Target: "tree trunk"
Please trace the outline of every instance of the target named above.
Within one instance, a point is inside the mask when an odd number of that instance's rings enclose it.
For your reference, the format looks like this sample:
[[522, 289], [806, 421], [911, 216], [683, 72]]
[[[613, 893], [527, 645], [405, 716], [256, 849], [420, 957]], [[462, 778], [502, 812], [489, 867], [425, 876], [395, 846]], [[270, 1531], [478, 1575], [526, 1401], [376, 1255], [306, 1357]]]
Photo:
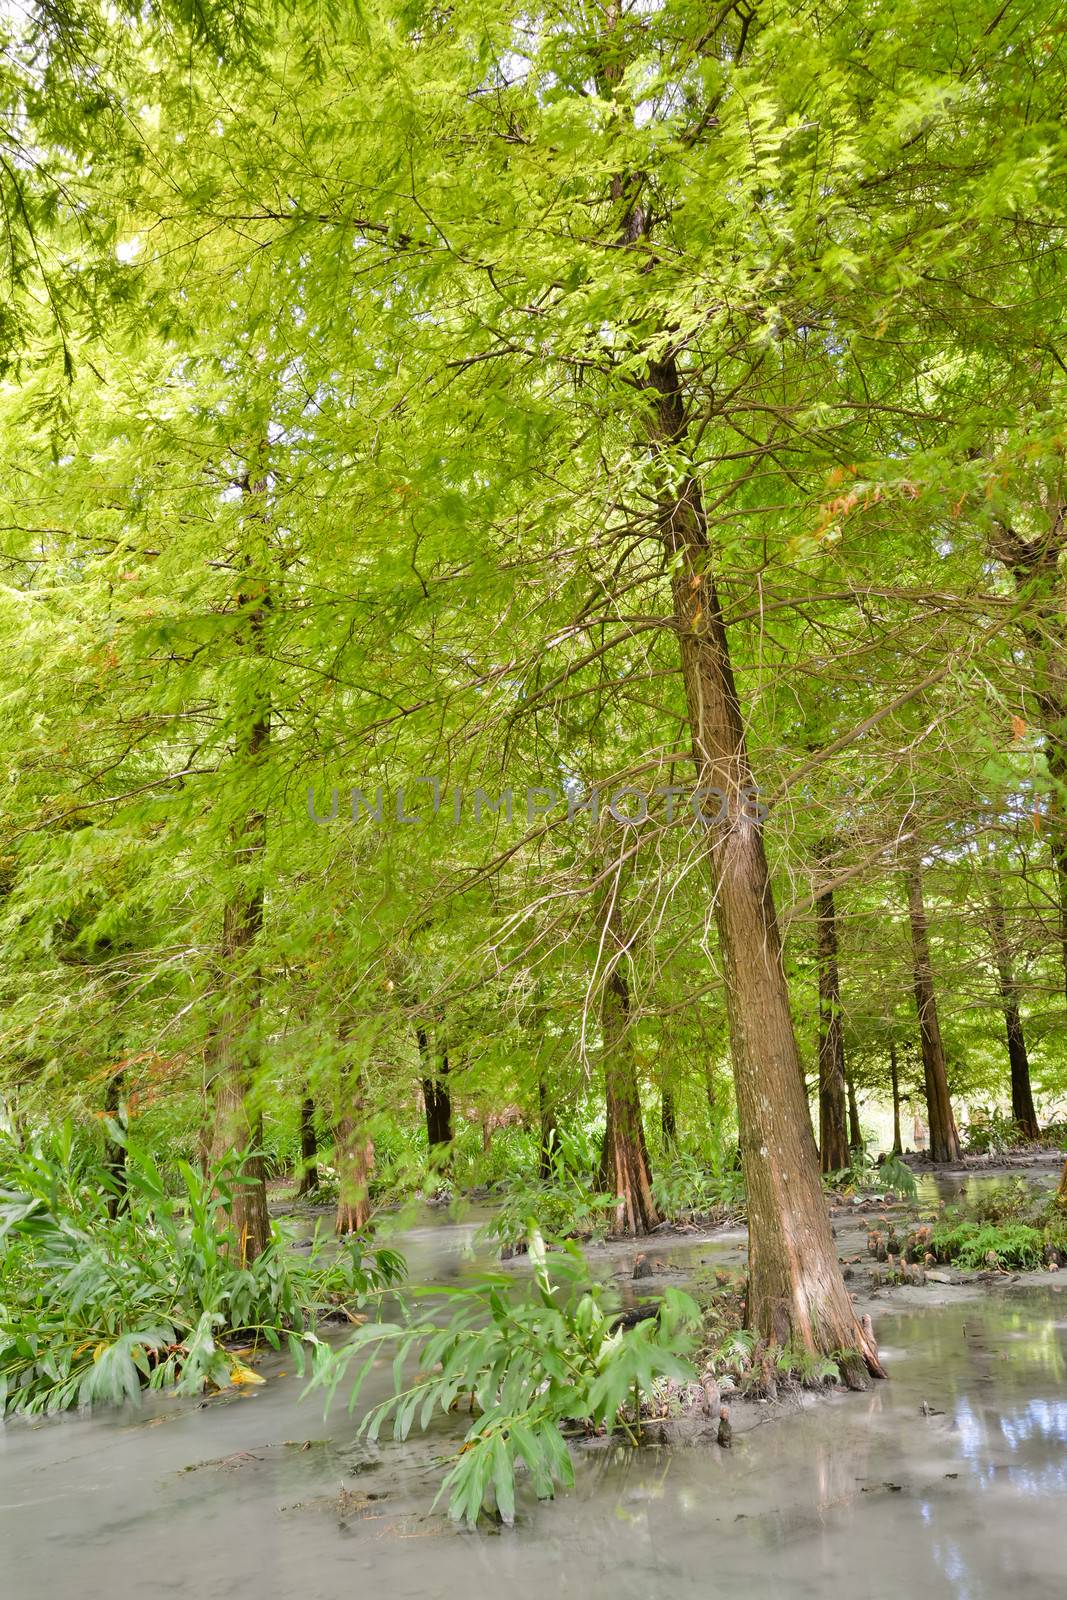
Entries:
[[339, 1118], [335, 1134], [335, 1165], [338, 1177], [338, 1199], [335, 1227], [338, 1236], [363, 1232], [369, 1224], [371, 1213], [369, 1186], [374, 1164], [374, 1144], [363, 1127], [360, 1114], [364, 1108], [360, 1097], [354, 1104], [352, 1112]]
[[314, 1191], [318, 1186], [318, 1172], [316, 1163], [317, 1147], [314, 1123], [314, 1100], [309, 1096], [305, 1096], [301, 1101], [300, 1123], [301, 1171], [297, 1193], [300, 1198]]
[[538, 1078], [539, 1123], [538, 1174], [542, 1181], [549, 1180], [553, 1171], [553, 1156], [555, 1151], [557, 1138], [557, 1121], [544, 1078]]
[[1050, 786], [1047, 824], [1057, 908], [1057, 934], [1063, 971], [1064, 995], [1067, 1002], [1067, 619], [1059, 561], [1067, 547], [1067, 506], [1044, 507], [1049, 527], [1030, 538], [1003, 523], [993, 522], [992, 551], [1013, 576], [1017, 594], [1027, 596], [1027, 608], [1020, 617], [1021, 630], [1027, 643], [1032, 665], [1033, 697], [1044, 738], [1044, 750]]
[[606, 1126], [601, 1159], [600, 1186], [603, 1193], [618, 1197], [612, 1216], [616, 1234], [645, 1235], [660, 1221], [651, 1193], [651, 1173], [643, 1129], [637, 1075], [630, 1028], [630, 1001], [628, 981], [619, 963], [626, 951], [616, 885], [605, 906], [605, 942], [612, 963], [604, 987], [602, 1002], [602, 1025], [606, 1105]]
[[1025, 1137], [1036, 1140], [1040, 1132], [1033, 1100], [1028, 1057], [1019, 1005], [1018, 993], [1007, 936], [1003, 908], [998, 895], [993, 895], [990, 908], [993, 949], [1006, 1032], [1010, 1069], [1012, 1112], [1013, 1120]]
[[424, 1070], [422, 1084], [429, 1149], [450, 1145], [453, 1139], [452, 1107], [448, 1084], [449, 1063], [446, 1047], [442, 1046], [436, 1060], [429, 1036], [420, 1023], [415, 1029]]
[[[210, 1039], [209, 1060], [215, 1110], [211, 1149], [214, 1165], [233, 1153], [241, 1169], [234, 1176], [230, 1222], [238, 1239], [241, 1262], [249, 1262], [265, 1249], [270, 1235], [262, 1154], [261, 1113], [250, 1109], [247, 1100], [254, 1086], [260, 1060], [260, 1012], [262, 977], [254, 952], [263, 928], [263, 860], [266, 844], [265, 812], [253, 807], [232, 833], [232, 868], [238, 884], [224, 908], [220, 961], [223, 991], [220, 1016]], [[270, 736], [270, 702], [259, 696], [242, 735], [238, 737], [234, 760], [239, 774], [253, 784], [266, 755]], [[251, 656], [262, 656], [262, 630], [271, 601], [265, 586], [251, 577], [255, 564], [246, 557], [246, 586], [238, 598], [239, 611], [246, 617], [246, 639]], [[266, 479], [254, 483], [247, 476], [242, 485], [245, 495], [256, 497], [265, 493]], [[262, 520], [253, 514], [250, 524]]]
[[895, 1042], [890, 1039], [889, 1046], [889, 1058], [893, 1116], [893, 1137], [892, 1154], [900, 1156], [903, 1152], [900, 1118], [900, 1102], [899, 1079]]
[[847, 1073], [846, 1078], [848, 1109], [849, 1135], [849, 1152], [859, 1152], [863, 1150], [864, 1144], [854, 1081], [851, 1073]]
[[334, 1162], [338, 1183], [338, 1199], [334, 1229], [339, 1236], [362, 1232], [369, 1224], [371, 1213], [369, 1188], [374, 1166], [374, 1146], [366, 1127], [366, 1097], [362, 1055], [352, 1059], [354, 1023], [350, 1018], [342, 1021], [340, 1029], [341, 1057], [339, 1097], [334, 1106]]
[[849, 1142], [846, 1131], [846, 1089], [844, 1041], [841, 1012], [836, 921], [833, 893], [828, 891], [816, 900], [816, 920], [820, 1026], [819, 1049], [819, 1139], [821, 1172], [828, 1173], [842, 1170], [849, 1166]]
[[919, 856], [913, 853], [905, 874], [913, 954], [914, 988], [919, 1023], [928, 1116], [931, 1159], [945, 1162], [958, 1161], [962, 1153], [948, 1089], [946, 1064], [935, 996]]
[[[749, 1324], [760, 1336], [816, 1354], [836, 1356], [847, 1383], [864, 1387], [868, 1373], [883, 1375], [874, 1344], [858, 1321], [842, 1277], [819, 1174], [819, 1163], [791, 1016], [778, 927], [740, 707], [731, 664], [728, 637], [715, 582], [700, 484], [691, 475], [662, 506], [661, 523], [671, 557], [674, 612], [698, 783], [725, 796], [715, 819], [704, 814], [706, 852], [724, 974], [749, 1214]], [[648, 378], [656, 399], [652, 423], [654, 445], [670, 455], [676, 472], [687, 425], [678, 369], [673, 355], [651, 365]]]
[[661, 1132], [664, 1149], [677, 1144], [676, 1100], [674, 1090], [669, 1086], [663, 1086], [661, 1090]]
[[713, 1135], [717, 1127], [721, 1111], [718, 1100], [717, 1089], [713, 1070], [710, 1060], [705, 1057], [704, 1068], [704, 1076], [706, 1100], [709, 1114], [709, 1122], [710, 1129]]
[[[128, 1201], [126, 1159], [126, 1145], [106, 1134], [104, 1166], [109, 1175], [112, 1187], [107, 1196], [107, 1215], [114, 1220], [126, 1207]], [[104, 1109], [107, 1116], [116, 1122], [121, 1112], [121, 1098], [124, 1073], [120, 1070], [110, 1075], [106, 1083]]]

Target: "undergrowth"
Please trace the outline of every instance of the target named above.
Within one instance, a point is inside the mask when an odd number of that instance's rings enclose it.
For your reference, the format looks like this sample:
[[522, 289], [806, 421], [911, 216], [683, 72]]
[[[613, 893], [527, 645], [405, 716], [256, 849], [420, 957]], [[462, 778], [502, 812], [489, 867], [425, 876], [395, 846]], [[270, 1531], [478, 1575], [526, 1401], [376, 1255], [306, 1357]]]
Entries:
[[403, 1259], [382, 1249], [365, 1256], [356, 1241], [329, 1248], [317, 1237], [304, 1255], [277, 1226], [264, 1253], [245, 1266], [225, 1213], [242, 1172], [230, 1163], [203, 1177], [186, 1162], [178, 1162], [180, 1193], [172, 1196], [154, 1159], [131, 1143], [126, 1150], [126, 1188], [118, 1190], [112, 1173], [76, 1151], [68, 1129], [26, 1151], [5, 1140], [0, 1147], [0, 1413], [41, 1413], [138, 1397], [143, 1386], [193, 1393], [210, 1386], [260, 1382], [259, 1377], [224, 1340], [279, 1348], [286, 1337], [300, 1341], [326, 1313], [354, 1315], [364, 1302], [402, 1276]]
[[532, 1228], [527, 1243], [533, 1281], [521, 1283], [501, 1274], [458, 1288], [436, 1288], [420, 1295], [399, 1322], [367, 1323], [339, 1350], [315, 1340], [312, 1349], [311, 1385], [325, 1387], [331, 1399], [340, 1384], [349, 1384], [349, 1411], [356, 1407], [365, 1379], [391, 1350], [395, 1392], [364, 1415], [359, 1431], [374, 1440], [388, 1423], [394, 1439], [405, 1440], [414, 1428], [425, 1430], [435, 1415], [468, 1407], [471, 1419], [460, 1446], [451, 1459], [438, 1496], [447, 1498], [450, 1516], [473, 1525], [483, 1510], [492, 1509], [505, 1524], [514, 1520], [517, 1478], [524, 1474], [539, 1499], [574, 1481], [566, 1435], [608, 1429], [638, 1441], [646, 1400], [665, 1377], [688, 1382], [696, 1377], [690, 1358], [698, 1343], [700, 1308], [681, 1291], [668, 1291], [655, 1314], [625, 1328], [607, 1302], [608, 1290], [586, 1282], [587, 1268], [576, 1246], [554, 1255], [551, 1275], [543, 1238]]

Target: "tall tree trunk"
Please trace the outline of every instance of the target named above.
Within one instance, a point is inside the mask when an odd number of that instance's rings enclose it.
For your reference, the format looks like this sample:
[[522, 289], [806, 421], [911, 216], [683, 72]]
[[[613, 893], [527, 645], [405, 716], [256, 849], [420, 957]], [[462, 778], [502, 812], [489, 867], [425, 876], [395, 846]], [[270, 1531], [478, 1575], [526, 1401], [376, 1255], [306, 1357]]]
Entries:
[[931, 1158], [938, 1161], [959, 1161], [961, 1148], [950, 1099], [944, 1050], [939, 1024], [930, 955], [926, 914], [923, 899], [920, 857], [913, 851], [905, 875], [913, 954], [914, 989], [919, 1023], [927, 1106]]
[[[263, 928], [263, 860], [266, 844], [266, 815], [254, 807], [232, 831], [232, 868], [237, 886], [224, 907], [220, 960], [223, 990], [220, 1015], [209, 1043], [209, 1066], [214, 1094], [214, 1124], [211, 1143], [212, 1160], [216, 1164], [232, 1152], [241, 1164], [240, 1174], [234, 1176], [230, 1221], [238, 1239], [241, 1262], [251, 1261], [265, 1249], [270, 1234], [262, 1156], [262, 1115], [247, 1104], [260, 1063], [260, 1015], [262, 976], [254, 951]], [[258, 688], [243, 731], [238, 734], [234, 758], [238, 773], [254, 785], [266, 756], [270, 737], [270, 702]], [[263, 578], [255, 576], [255, 563], [246, 555], [244, 585], [238, 597], [239, 612], [246, 618], [243, 635], [251, 657], [262, 657], [262, 631], [271, 603]], [[250, 473], [241, 483], [244, 494], [254, 499], [266, 493], [266, 478], [253, 482]], [[253, 513], [248, 520], [251, 526], [261, 525], [261, 514]]]
[[677, 1135], [676, 1100], [674, 1089], [670, 1086], [664, 1085], [661, 1089], [661, 1132], [663, 1144], [665, 1149], [676, 1144]]
[[453, 1137], [452, 1108], [448, 1084], [449, 1065], [447, 1048], [442, 1045], [436, 1055], [428, 1033], [421, 1023], [416, 1025], [416, 1035], [424, 1073], [422, 1083], [428, 1143], [430, 1149], [451, 1144]]
[[[126, 1146], [108, 1134], [106, 1135], [104, 1164], [113, 1187], [107, 1196], [107, 1213], [113, 1220], [128, 1204], [126, 1157]], [[107, 1116], [116, 1122], [121, 1112], [121, 1101], [124, 1073], [121, 1069], [110, 1074], [106, 1083], [104, 1109]]]
[[991, 902], [991, 928], [1001, 1001], [1006, 1030], [1010, 1069], [1012, 1110], [1013, 1120], [1025, 1137], [1035, 1139], [1039, 1137], [1040, 1131], [1033, 1100], [1028, 1056], [1019, 1005], [1018, 992], [1006, 930], [1003, 908], [998, 896], [994, 895]]
[[[819, 1164], [790, 1009], [780, 938], [746, 744], [743, 718], [733, 675], [727, 631], [718, 597], [700, 483], [690, 475], [662, 505], [661, 522], [671, 557], [674, 612], [698, 783], [725, 796], [714, 819], [704, 814], [706, 851], [724, 973], [749, 1217], [749, 1323], [759, 1335], [815, 1353], [838, 1356], [846, 1382], [860, 1386], [882, 1372], [873, 1343], [859, 1323], [842, 1277], [819, 1174]], [[649, 367], [649, 382], [656, 400], [651, 421], [654, 444], [677, 468], [688, 425], [675, 356], [670, 354]], [[638, 221], [631, 205], [628, 228]]]
[[374, 1165], [374, 1146], [362, 1122], [363, 1105], [361, 1096], [354, 1101], [351, 1111], [338, 1118], [335, 1134], [335, 1155], [334, 1162], [338, 1177], [338, 1196], [335, 1230], [338, 1235], [357, 1234], [367, 1229], [371, 1214], [369, 1187]]
[[616, 883], [604, 906], [605, 944], [611, 963], [604, 987], [601, 1012], [606, 1104], [606, 1123], [600, 1173], [600, 1190], [618, 1198], [613, 1217], [616, 1234], [645, 1235], [660, 1221], [651, 1193], [651, 1172], [644, 1135], [631, 1030], [629, 985], [620, 964], [626, 950]]
[[317, 1145], [314, 1123], [314, 1101], [310, 1095], [305, 1095], [302, 1100], [300, 1114], [300, 1129], [301, 1171], [297, 1193], [301, 1198], [318, 1188], [318, 1172], [316, 1163]]
[[850, 1152], [858, 1152], [863, 1150], [864, 1144], [853, 1075], [849, 1071], [846, 1075], [848, 1110], [849, 1134], [848, 1142]]
[[992, 535], [993, 552], [1012, 575], [1017, 594], [1026, 597], [1027, 605], [1019, 620], [1031, 659], [1034, 703], [1044, 739], [1044, 752], [1051, 787], [1047, 823], [1057, 909], [1057, 933], [1063, 971], [1064, 995], [1067, 1002], [1067, 610], [1059, 561], [1067, 547], [1067, 506], [1061, 503], [1044, 506], [1048, 527], [1032, 537], [1020, 534], [1017, 530], [995, 520]]
[[889, 1059], [893, 1117], [893, 1137], [892, 1154], [900, 1156], [903, 1152], [900, 1117], [900, 1099], [899, 1076], [895, 1042], [891, 1039], [889, 1043]]
[[538, 1176], [543, 1181], [551, 1177], [553, 1169], [553, 1158], [556, 1146], [557, 1134], [557, 1120], [544, 1077], [539, 1075], [538, 1087], [539, 1119]]
[[721, 1114], [714, 1074], [710, 1059], [705, 1056], [704, 1067], [704, 1077], [706, 1100], [708, 1109], [710, 1130], [714, 1134]]
[[[835, 905], [832, 891], [827, 891], [816, 900], [816, 922], [820, 1025], [819, 1048], [819, 1139], [821, 1172], [827, 1173], [841, 1170], [849, 1166], [849, 1142], [846, 1131], [846, 1091], [844, 1038], [842, 1026]], [[829, 853], [824, 845], [819, 855]]]

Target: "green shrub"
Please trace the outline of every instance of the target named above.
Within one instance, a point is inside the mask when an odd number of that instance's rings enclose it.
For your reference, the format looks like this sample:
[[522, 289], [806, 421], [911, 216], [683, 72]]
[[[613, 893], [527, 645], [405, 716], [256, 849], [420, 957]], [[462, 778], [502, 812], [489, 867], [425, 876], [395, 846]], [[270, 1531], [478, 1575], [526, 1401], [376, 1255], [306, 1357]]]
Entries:
[[1018, 1223], [995, 1224], [968, 1221], [935, 1227], [931, 1239], [931, 1250], [938, 1260], [950, 1262], [962, 1268], [972, 1270], [989, 1265], [1027, 1270], [1040, 1266], [1043, 1258], [1044, 1237], [1041, 1231], [1031, 1226]]
[[544, 1243], [535, 1229], [529, 1235], [529, 1256], [535, 1271], [532, 1285], [498, 1275], [464, 1288], [429, 1291], [398, 1323], [366, 1324], [339, 1351], [317, 1341], [312, 1346], [312, 1385], [324, 1385], [331, 1397], [341, 1383], [351, 1382], [349, 1410], [356, 1405], [362, 1384], [388, 1347], [394, 1352], [394, 1395], [364, 1416], [359, 1430], [374, 1439], [391, 1418], [393, 1438], [405, 1440], [414, 1426], [425, 1430], [435, 1413], [449, 1414], [468, 1398], [474, 1416], [441, 1484], [452, 1517], [474, 1524], [483, 1509], [492, 1505], [505, 1524], [514, 1519], [516, 1471], [523, 1463], [539, 1499], [551, 1497], [557, 1485], [571, 1485], [574, 1474], [562, 1429], [572, 1424], [618, 1428], [635, 1441], [640, 1431], [643, 1400], [661, 1379], [695, 1380], [689, 1357], [696, 1346], [701, 1314], [692, 1299], [669, 1290], [656, 1315], [627, 1330], [618, 1325], [599, 1286], [581, 1287], [588, 1271], [577, 1249], [553, 1259], [558, 1283], [550, 1279]]
[[615, 1204], [615, 1197], [595, 1192], [595, 1183], [587, 1185], [558, 1168], [551, 1178], [513, 1179], [504, 1190], [499, 1209], [481, 1231], [483, 1237], [513, 1246], [524, 1240], [533, 1226], [544, 1236], [553, 1241], [606, 1235], [610, 1227], [609, 1212]]
[[181, 1162], [182, 1193], [176, 1200], [167, 1191], [160, 1169], [148, 1154], [131, 1144], [127, 1150], [126, 1188], [117, 1217], [108, 1216], [108, 1201], [118, 1199], [110, 1173], [75, 1155], [69, 1133], [66, 1141], [24, 1152], [5, 1142], [0, 1153], [0, 1412], [53, 1412], [74, 1406], [136, 1398], [143, 1385], [195, 1393], [208, 1384], [256, 1381], [255, 1376], [219, 1343], [226, 1334], [279, 1348], [283, 1336], [304, 1337], [322, 1314], [344, 1305], [354, 1308], [401, 1276], [404, 1262], [392, 1252], [378, 1251], [365, 1258], [357, 1241], [327, 1251], [317, 1237], [303, 1255], [277, 1227], [264, 1254], [241, 1266], [238, 1242], [226, 1219], [226, 1206], [243, 1174], [230, 1164], [205, 1177]]
[[704, 1215], [721, 1210], [735, 1210], [743, 1206], [745, 1197], [744, 1180], [734, 1152], [712, 1151], [707, 1157], [690, 1152], [675, 1151], [668, 1162], [659, 1166], [653, 1175], [652, 1192], [657, 1209], [665, 1218], [672, 1219], [688, 1214]]

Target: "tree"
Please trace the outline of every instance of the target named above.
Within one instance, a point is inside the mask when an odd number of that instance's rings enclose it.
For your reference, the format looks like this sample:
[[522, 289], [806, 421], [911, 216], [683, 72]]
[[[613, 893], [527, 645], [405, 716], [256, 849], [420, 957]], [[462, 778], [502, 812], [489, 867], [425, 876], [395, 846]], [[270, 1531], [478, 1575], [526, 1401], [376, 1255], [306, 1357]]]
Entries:
[[905, 881], [912, 942], [914, 992], [919, 1025], [932, 1158], [937, 1161], [959, 1161], [961, 1149], [949, 1094], [946, 1063], [934, 986], [919, 855], [914, 851], [906, 870]]
[[833, 891], [819, 895], [816, 905], [817, 921], [820, 1026], [819, 1045], [819, 1136], [820, 1166], [823, 1173], [843, 1170], [849, 1166], [849, 1141], [846, 1123], [846, 1091], [844, 1037], [842, 1023], [835, 910]]

